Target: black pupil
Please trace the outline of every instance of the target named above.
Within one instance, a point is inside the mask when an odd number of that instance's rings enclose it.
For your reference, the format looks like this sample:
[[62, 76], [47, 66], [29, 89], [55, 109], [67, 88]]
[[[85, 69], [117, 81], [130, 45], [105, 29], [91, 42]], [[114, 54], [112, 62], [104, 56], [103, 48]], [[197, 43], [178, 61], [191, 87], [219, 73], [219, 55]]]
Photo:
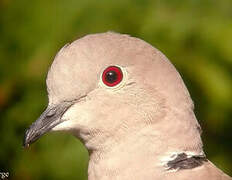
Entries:
[[118, 77], [116, 72], [114, 71], [110, 71], [106, 73], [105, 80], [110, 83], [115, 83], [113, 82], [117, 81], [117, 79]]

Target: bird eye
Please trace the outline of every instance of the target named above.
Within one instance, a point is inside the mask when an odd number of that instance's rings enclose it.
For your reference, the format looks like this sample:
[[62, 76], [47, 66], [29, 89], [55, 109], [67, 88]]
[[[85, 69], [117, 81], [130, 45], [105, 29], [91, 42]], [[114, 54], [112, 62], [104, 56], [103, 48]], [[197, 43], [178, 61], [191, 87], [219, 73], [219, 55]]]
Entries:
[[116, 66], [110, 66], [108, 67], [103, 71], [102, 78], [103, 83], [108, 86], [111, 87], [115, 86], [121, 82], [123, 78], [123, 74], [120, 68]]

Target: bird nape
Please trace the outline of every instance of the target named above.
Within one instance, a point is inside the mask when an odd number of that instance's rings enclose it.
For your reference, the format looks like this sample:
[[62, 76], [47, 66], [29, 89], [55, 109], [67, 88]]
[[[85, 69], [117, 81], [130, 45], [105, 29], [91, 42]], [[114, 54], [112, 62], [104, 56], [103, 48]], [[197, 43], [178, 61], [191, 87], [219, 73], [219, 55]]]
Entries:
[[24, 144], [25, 148], [37, 140], [44, 134], [50, 131], [62, 131], [69, 132], [83, 141], [90, 154], [88, 170], [88, 178], [92, 180], [105, 179], [127, 179], [143, 179], [184, 180], [188, 179], [203, 180], [230, 180], [232, 179], [213, 165], [205, 156], [200, 135], [201, 129], [193, 111], [194, 106], [188, 91], [181, 77], [175, 68], [161, 52], [142, 40], [122, 34], [109, 32], [97, 34], [88, 35], [65, 46], [58, 52], [49, 70], [46, 81], [49, 103], [45, 112], [26, 130]]

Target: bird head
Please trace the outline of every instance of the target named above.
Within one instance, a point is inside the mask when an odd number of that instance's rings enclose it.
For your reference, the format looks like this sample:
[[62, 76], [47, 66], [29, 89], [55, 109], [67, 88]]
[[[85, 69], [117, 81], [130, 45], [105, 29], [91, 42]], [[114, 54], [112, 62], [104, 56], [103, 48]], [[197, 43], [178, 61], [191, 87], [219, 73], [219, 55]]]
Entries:
[[[47, 87], [49, 103], [46, 109], [42, 114], [27, 130], [25, 134], [24, 146], [28, 146], [49, 131], [64, 131], [69, 132], [81, 139], [85, 144], [88, 149], [92, 150], [103, 147], [108, 143], [109, 147], [112, 141], [121, 141], [125, 138], [137, 134], [153, 137], [161, 147], [164, 142], [170, 147], [177, 149], [201, 150], [201, 142], [198, 124], [193, 113], [193, 103], [181, 77], [169, 60], [159, 51], [147, 43], [137, 38], [110, 32], [98, 34], [89, 35], [64, 46], [57, 54], [49, 70], [47, 77]], [[179, 138], [176, 138], [177, 133]]]

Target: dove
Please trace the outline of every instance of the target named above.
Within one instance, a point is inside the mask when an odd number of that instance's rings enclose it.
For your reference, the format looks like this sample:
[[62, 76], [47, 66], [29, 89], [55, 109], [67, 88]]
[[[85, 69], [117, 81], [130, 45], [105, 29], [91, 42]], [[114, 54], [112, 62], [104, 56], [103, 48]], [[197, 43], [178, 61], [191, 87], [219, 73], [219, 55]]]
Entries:
[[83, 142], [89, 153], [88, 180], [129, 180], [133, 179], [140, 180], [187, 180], [191, 179], [198, 180], [232, 180], [232, 178], [225, 174], [206, 158], [201, 138], [201, 128], [194, 114], [194, 105], [189, 93], [179, 73], [169, 60], [159, 50], [142, 40], [128, 35], [111, 32], [87, 35], [63, 47], [57, 54], [48, 72], [46, 82], [49, 102], [47, 108], [35, 122], [25, 131], [24, 146], [27, 147], [46, 133], [53, 131], [63, 131], [69, 133], [78, 138]]

